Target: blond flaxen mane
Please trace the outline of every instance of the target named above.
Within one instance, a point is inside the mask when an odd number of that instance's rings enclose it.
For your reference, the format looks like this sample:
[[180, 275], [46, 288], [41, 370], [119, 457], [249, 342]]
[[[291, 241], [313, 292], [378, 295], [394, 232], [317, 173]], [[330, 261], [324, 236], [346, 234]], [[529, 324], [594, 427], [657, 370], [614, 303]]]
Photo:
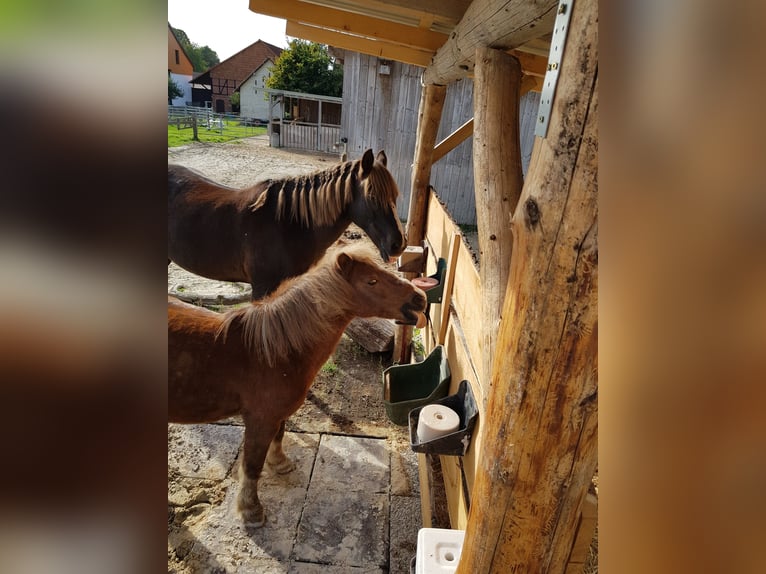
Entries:
[[360, 187], [367, 201], [383, 206], [396, 202], [398, 191], [395, 181], [385, 166], [375, 160], [368, 177], [362, 179], [362, 160], [355, 160], [339, 164], [329, 169], [305, 175], [265, 182], [267, 186], [252, 205], [253, 210], [263, 207], [271, 198], [276, 198], [276, 220], [287, 219], [298, 222], [305, 227], [320, 227], [333, 225], [337, 221], [344, 210], [354, 199], [355, 191]]
[[[241, 328], [244, 345], [251, 353], [271, 367], [275, 366], [279, 359], [299, 355], [332, 335], [335, 330], [332, 320], [344, 316], [354, 296], [353, 288], [340, 274], [335, 264], [340, 249], [330, 249], [322, 260], [306, 273], [286, 281], [273, 293], [264, 299], [227, 313], [217, 335], [226, 339], [230, 330], [236, 326]], [[367, 246], [344, 247], [342, 251], [355, 259], [376, 265], [374, 252]]]

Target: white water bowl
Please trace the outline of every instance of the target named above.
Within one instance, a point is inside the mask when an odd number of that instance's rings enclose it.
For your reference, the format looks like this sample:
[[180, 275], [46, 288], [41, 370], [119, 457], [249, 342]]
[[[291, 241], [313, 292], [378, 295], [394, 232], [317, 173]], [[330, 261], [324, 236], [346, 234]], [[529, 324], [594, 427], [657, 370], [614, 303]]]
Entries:
[[415, 574], [450, 574], [456, 571], [462, 549], [465, 531], [461, 530], [429, 528], [420, 528], [418, 535], [415, 566]]

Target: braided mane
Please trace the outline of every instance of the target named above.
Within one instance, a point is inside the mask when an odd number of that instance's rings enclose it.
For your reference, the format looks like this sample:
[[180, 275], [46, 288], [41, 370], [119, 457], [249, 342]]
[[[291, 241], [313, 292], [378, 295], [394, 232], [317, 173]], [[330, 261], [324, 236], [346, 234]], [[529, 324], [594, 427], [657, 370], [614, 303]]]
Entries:
[[355, 160], [338, 164], [331, 168], [304, 175], [265, 182], [266, 188], [251, 206], [253, 210], [258, 209], [275, 199], [276, 220], [288, 219], [308, 228], [330, 226], [335, 223], [360, 189], [367, 201], [382, 206], [396, 202], [398, 191], [395, 181], [386, 167], [378, 162], [374, 162], [369, 175], [360, 182], [362, 171], [362, 160]]

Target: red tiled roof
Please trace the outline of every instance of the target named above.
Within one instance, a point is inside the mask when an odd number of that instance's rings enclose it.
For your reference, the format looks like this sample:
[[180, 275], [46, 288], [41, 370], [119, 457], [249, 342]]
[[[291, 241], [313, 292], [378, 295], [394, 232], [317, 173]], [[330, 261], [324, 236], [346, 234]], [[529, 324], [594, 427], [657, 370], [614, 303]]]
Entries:
[[200, 79], [218, 78], [234, 80], [237, 87], [245, 80], [268, 59], [274, 61], [281, 53], [283, 49], [260, 40], [259, 40], [209, 69], [197, 79]]

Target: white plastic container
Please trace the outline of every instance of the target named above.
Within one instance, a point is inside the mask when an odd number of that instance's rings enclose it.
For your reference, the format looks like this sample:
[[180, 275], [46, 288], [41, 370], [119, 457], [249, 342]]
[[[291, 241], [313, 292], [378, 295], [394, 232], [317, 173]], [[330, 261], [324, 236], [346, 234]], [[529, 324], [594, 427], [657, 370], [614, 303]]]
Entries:
[[456, 572], [462, 548], [465, 532], [464, 530], [421, 528], [418, 533], [415, 569], [415, 574], [450, 574]]

